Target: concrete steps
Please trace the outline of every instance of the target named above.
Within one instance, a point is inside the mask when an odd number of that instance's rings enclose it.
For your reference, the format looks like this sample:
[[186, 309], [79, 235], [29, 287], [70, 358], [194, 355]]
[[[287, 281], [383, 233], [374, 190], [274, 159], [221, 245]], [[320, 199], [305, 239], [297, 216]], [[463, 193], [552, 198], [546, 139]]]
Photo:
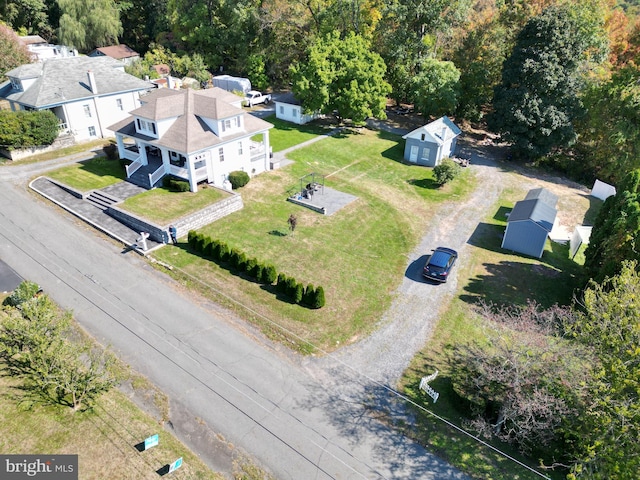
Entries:
[[108, 207], [121, 200], [112, 196], [101, 191], [96, 190], [90, 193], [86, 200], [88, 202], [98, 208], [104, 211], [108, 209]]

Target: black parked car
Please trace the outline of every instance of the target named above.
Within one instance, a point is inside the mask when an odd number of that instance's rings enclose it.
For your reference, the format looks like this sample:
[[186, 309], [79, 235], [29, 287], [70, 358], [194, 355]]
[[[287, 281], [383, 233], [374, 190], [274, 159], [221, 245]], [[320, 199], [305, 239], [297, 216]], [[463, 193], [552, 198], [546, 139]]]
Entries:
[[432, 253], [427, 260], [423, 270], [423, 277], [442, 282], [446, 282], [449, 274], [458, 256], [457, 251], [444, 247], [437, 247]]

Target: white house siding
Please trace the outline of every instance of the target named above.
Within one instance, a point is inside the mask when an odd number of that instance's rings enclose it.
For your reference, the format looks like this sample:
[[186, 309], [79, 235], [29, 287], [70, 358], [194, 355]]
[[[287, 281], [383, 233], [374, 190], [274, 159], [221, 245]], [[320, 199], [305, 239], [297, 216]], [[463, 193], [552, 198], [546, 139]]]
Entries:
[[[128, 117], [129, 112], [139, 107], [139, 92], [131, 92], [105, 96], [94, 97], [93, 106], [99, 113], [99, 123], [100, 129], [97, 128], [98, 136], [107, 137], [113, 137], [115, 133], [107, 127]], [[120, 100], [122, 105], [122, 111], [118, 106], [118, 100]]]
[[[68, 103], [61, 108], [67, 120], [67, 127], [73, 134], [77, 141], [83, 141], [114, 136], [114, 132], [105, 128], [129, 116], [129, 111], [137, 107], [138, 92], [134, 93], [119, 94], [107, 96], [87, 98], [74, 102]], [[122, 100], [123, 110], [117, 108], [117, 99]], [[87, 114], [86, 106], [90, 114], [90, 118]], [[90, 132], [90, 127], [94, 128]]]
[[300, 125], [305, 124], [319, 116], [316, 114], [304, 114], [300, 105], [295, 105], [276, 101], [275, 104], [276, 114], [276, 118]]

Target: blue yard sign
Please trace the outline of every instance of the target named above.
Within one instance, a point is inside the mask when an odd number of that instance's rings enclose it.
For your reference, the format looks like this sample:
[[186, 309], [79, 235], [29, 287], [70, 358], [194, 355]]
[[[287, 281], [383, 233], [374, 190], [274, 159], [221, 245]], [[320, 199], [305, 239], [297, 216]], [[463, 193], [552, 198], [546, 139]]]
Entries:
[[159, 444], [159, 436], [160, 435], [156, 434], [154, 435], [149, 437], [144, 440], [145, 451], [146, 450]]
[[181, 466], [183, 462], [183, 458], [181, 456], [180, 458], [173, 462], [169, 467], [169, 473], [170, 473], [176, 470]]

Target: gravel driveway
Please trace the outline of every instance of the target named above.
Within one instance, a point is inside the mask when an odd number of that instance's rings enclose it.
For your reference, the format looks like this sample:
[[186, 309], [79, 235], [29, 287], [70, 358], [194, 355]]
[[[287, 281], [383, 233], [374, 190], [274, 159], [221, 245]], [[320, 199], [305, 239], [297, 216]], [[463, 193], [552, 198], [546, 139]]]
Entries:
[[[354, 404], [361, 404], [363, 414], [373, 405], [387, 404], [388, 408], [397, 409], [387, 401], [392, 397], [388, 389], [394, 389], [412, 359], [424, 346], [432, 333], [440, 312], [445, 309], [458, 287], [456, 273], [465, 261], [468, 241], [478, 224], [497, 200], [503, 187], [497, 162], [487, 153], [487, 149], [462, 141], [458, 147], [459, 155], [471, 159], [470, 169], [481, 187], [476, 189], [469, 197], [459, 201], [450, 201], [442, 205], [418, 246], [408, 257], [404, 278], [398, 288], [393, 302], [389, 310], [383, 314], [378, 327], [370, 336], [324, 357], [305, 359], [304, 363], [310, 375], [325, 383], [332, 394], [334, 401], [341, 400], [349, 405], [350, 416]], [[448, 282], [441, 285], [426, 281], [420, 274], [428, 253], [437, 246], [451, 247], [459, 252], [459, 260]]]

